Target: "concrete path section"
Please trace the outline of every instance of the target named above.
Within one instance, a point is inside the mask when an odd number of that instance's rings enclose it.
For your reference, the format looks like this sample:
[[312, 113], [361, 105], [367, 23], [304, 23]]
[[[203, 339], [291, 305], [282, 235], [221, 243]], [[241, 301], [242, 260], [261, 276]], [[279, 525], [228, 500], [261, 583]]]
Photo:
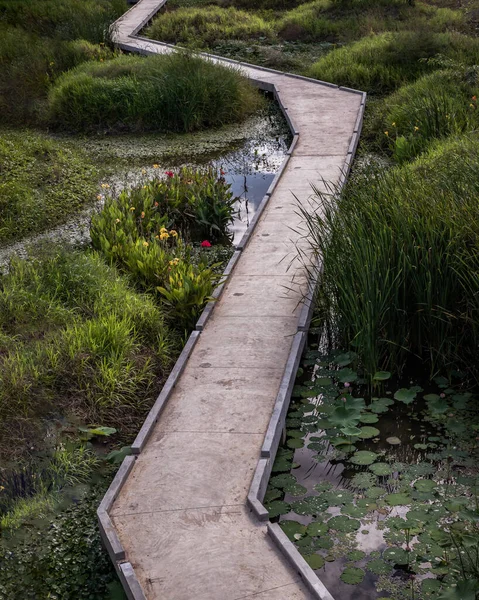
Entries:
[[[297, 257], [296, 244], [304, 246], [304, 229], [296, 204], [307, 205], [311, 192], [310, 183], [324, 187], [323, 179], [336, 184], [354, 149], [354, 137], [364, 101], [362, 94], [271, 71], [243, 65], [241, 69], [261, 87], [273, 90], [299, 136], [291, 156], [234, 269], [211, 317], [207, 322], [162, 413], [110, 509], [109, 518], [147, 600], [305, 600], [314, 597], [266, 534], [266, 524], [254, 519], [245, 503], [298, 323], [302, 297], [307, 285], [307, 268]], [[165, 2], [157, 0], [141, 0], [115, 24], [114, 41], [121, 48], [145, 53], [170, 52], [173, 48], [134, 36]]]

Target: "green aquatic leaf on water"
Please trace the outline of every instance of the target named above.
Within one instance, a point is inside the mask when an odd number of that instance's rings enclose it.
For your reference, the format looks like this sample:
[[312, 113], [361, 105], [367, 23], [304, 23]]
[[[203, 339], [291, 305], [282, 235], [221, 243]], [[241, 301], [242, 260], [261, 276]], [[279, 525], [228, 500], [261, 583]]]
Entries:
[[373, 377], [373, 381], [385, 381], [391, 378], [391, 373], [387, 371], [379, 371], [375, 373]]
[[392, 547], [384, 550], [383, 555], [383, 559], [389, 561], [394, 564], [403, 565], [408, 564], [410, 557], [408, 552], [402, 548], [396, 547]]
[[338, 506], [349, 503], [353, 501], [354, 495], [349, 491], [342, 489], [337, 490], [331, 490], [323, 493], [322, 496], [324, 500], [328, 502], [329, 506]]
[[340, 516], [333, 517], [327, 522], [328, 528], [333, 530], [340, 531], [346, 533], [357, 531], [360, 527], [360, 521], [342, 515]]
[[305, 560], [312, 569], [315, 570], [319, 569], [323, 567], [325, 562], [324, 557], [318, 554], [312, 554], [310, 555], [305, 555], [304, 558]]
[[303, 486], [298, 483], [294, 484], [288, 485], [283, 488], [284, 492], [292, 496], [297, 497], [305, 495], [308, 492], [307, 488]]
[[401, 402], [407, 405], [413, 402], [417, 395], [417, 391], [413, 388], [401, 388], [395, 392], [394, 397], [396, 400]]
[[444, 590], [438, 598], [438, 600], [476, 600], [479, 589], [479, 582], [477, 579], [461, 580], [455, 585], [453, 585]]
[[427, 593], [434, 593], [440, 590], [440, 589], [442, 585], [440, 581], [436, 579], [428, 578], [421, 583], [421, 588], [422, 592]]
[[359, 507], [351, 503], [341, 508], [341, 514], [357, 519], [361, 519], [368, 513], [368, 509], [363, 507]]
[[345, 436], [354, 437], [358, 437], [358, 436], [362, 437], [361, 434], [361, 429], [357, 427], [353, 426], [349, 426], [347, 427], [341, 428], [341, 434], [342, 432]]
[[334, 437], [329, 440], [330, 444], [337, 448], [341, 447], [342, 446], [350, 446], [351, 442], [350, 438], [349, 438], [341, 436], [337, 437]]
[[268, 511], [270, 519], [290, 512], [290, 505], [284, 501], [276, 500], [267, 505], [266, 508]]
[[356, 409], [344, 406], [337, 406], [331, 414], [329, 418], [330, 423], [337, 427], [342, 427], [355, 426], [359, 421], [360, 412]]
[[424, 450], [428, 448], [428, 444], [418, 443], [416, 444], [414, 444], [414, 448], [420, 450]]
[[359, 437], [363, 439], [370, 439], [378, 436], [380, 433], [379, 429], [369, 426], [365, 426], [360, 428], [360, 430]]
[[386, 489], [377, 486], [373, 486], [373, 487], [366, 489], [366, 493], [367, 497], [373, 499], [377, 499], [385, 495], [386, 493]]
[[296, 541], [298, 535], [303, 536], [306, 531], [306, 526], [296, 521], [290, 520], [286, 520], [279, 523], [281, 528], [287, 536], [291, 541]]
[[364, 552], [360, 550], [353, 550], [346, 555], [346, 558], [351, 561], [357, 561], [361, 560], [366, 556], [365, 552]]
[[287, 442], [288, 449], [289, 448], [294, 449], [298, 449], [304, 447], [304, 443], [302, 439], [294, 438], [290, 438]]
[[306, 531], [308, 536], [315, 537], [321, 536], [326, 534], [328, 530], [328, 526], [323, 522], [319, 521], [311, 522], [307, 527]]
[[360, 465], [370, 465], [375, 461], [378, 456], [378, 454], [374, 452], [370, 451], [358, 451], [349, 459], [353, 464]]
[[423, 396], [423, 397], [427, 402], [432, 401], [438, 400], [441, 397], [437, 394], [431, 393]]
[[375, 463], [369, 466], [369, 470], [373, 472], [375, 475], [380, 476], [386, 476], [392, 473], [392, 469], [391, 466], [387, 463]]
[[339, 366], [339, 367], [343, 367], [347, 366], [357, 358], [357, 354], [354, 352], [350, 351], [350, 352], [343, 353], [338, 355], [334, 358], [333, 358], [331, 362]]
[[340, 578], [344, 583], [352, 585], [357, 585], [363, 581], [365, 574], [364, 570], [356, 567], [348, 567], [341, 574]]
[[334, 543], [332, 539], [328, 537], [321, 537], [316, 540], [315, 544], [314, 544], [317, 549], [322, 549], [329, 550], [334, 547]]
[[449, 410], [449, 405], [447, 399], [439, 397], [438, 399], [428, 401], [428, 410], [433, 414], [443, 414]]
[[392, 405], [395, 402], [391, 399], [387, 398], [377, 398], [371, 403], [368, 408], [374, 413], [386, 413], [389, 409], [388, 407]]
[[371, 473], [356, 473], [351, 479], [351, 483], [355, 488], [363, 490], [374, 486], [377, 481], [377, 477]]
[[401, 444], [401, 440], [397, 437], [396, 436], [392, 436], [387, 438], [386, 437], [386, 442], [391, 445], [397, 445]]
[[276, 488], [271, 488], [266, 491], [263, 501], [264, 504], [268, 504], [282, 496], [282, 491]]
[[328, 504], [322, 498], [318, 496], [319, 497], [310, 497], [304, 500], [296, 501], [291, 504], [291, 509], [297, 514], [303, 516], [311, 516], [321, 514], [328, 508]]
[[290, 473], [286, 473], [271, 477], [269, 484], [276, 488], [282, 489], [289, 485], [296, 484], [297, 482], [296, 478]]
[[442, 376], [437, 376], [433, 378], [434, 382], [441, 388], [445, 388], [449, 386], [449, 380], [446, 378]]
[[337, 378], [339, 382], [343, 383], [352, 382], [356, 381], [358, 377], [357, 373], [353, 370], [349, 368], [341, 368], [336, 374], [336, 378]]
[[288, 430], [287, 433], [287, 437], [294, 438], [299, 438], [297, 439], [304, 438], [306, 434], [306, 433], [300, 430]]
[[360, 417], [360, 422], [368, 424], [376, 423], [380, 420], [376, 414], [366, 413], [362, 413]]
[[418, 480], [413, 484], [415, 489], [421, 492], [430, 492], [436, 488], [437, 486], [436, 482], [432, 480], [428, 479], [421, 479], [419, 480]]
[[406, 505], [410, 504], [411, 498], [408, 494], [404, 493], [392, 493], [385, 496], [385, 500], [389, 506], [393, 506]]
[[379, 559], [373, 559], [367, 563], [366, 568], [373, 573], [379, 575], [383, 575], [391, 573], [393, 569], [392, 566], [383, 560]]

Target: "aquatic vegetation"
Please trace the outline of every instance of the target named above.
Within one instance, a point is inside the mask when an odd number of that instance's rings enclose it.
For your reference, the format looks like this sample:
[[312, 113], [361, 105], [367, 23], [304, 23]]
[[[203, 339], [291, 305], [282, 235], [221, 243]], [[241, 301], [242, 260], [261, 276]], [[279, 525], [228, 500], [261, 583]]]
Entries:
[[91, 62], [82, 64], [58, 78], [49, 93], [49, 118], [52, 126], [70, 131], [142, 131], [147, 130], [188, 132], [242, 120], [260, 107], [262, 98], [240, 71], [205, 60], [185, 52], [145, 57], [122, 56], [105, 62]]

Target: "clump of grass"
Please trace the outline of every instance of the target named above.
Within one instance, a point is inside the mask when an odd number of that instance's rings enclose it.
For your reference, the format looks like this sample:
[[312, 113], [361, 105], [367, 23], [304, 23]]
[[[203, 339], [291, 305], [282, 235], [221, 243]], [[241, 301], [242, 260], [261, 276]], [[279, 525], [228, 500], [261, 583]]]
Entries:
[[86, 422], [107, 422], [125, 431], [141, 418], [161, 383], [163, 373], [176, 353], [177, 341], [166, 324], [164, 315], [149, 296], [136, 293], [112, 267], [108, 267], [98, 255], [56, 251], [53, 255], [34, 261], [14, 261], [8, 274], [0, 278], [0, 327], [3, 351], [0, 360], [0, 436], [2, 451], [21, 452], [28, 448], [18, 441], [29, 435], [36, 439], [41, 434], [40, 419], [56, 410], [75, 414]]
[[314, 64], [309, 71], [309, 76], [342, 85], [360, 89], [373, 93], [388, 93], [433, 70], [434, 66], [427, 60], [440, 54], [463, 60], [473, 65], [479, 57], [479, 45], [475, 39], [457, 34], [435, 34], [428, 31], [417, 30], [383, 34], [366, 37], [348, 46], [334, 50]]
[[62, 128], [75, 131], [87, 130], [91, 131], [100, 130], [118, 131], [131, 130], [151, 130], [188, 132], [240, 120], [250, 114], [260, 106], [261, 98], [257, 92], [238, 70], [214, 64], [186, 53], [176, 53], [171, 55], [152, 56], [147, 58], [123, 56], [104, 63], [84, 64], [61, 76], [49, 94], [49, 109], [51, 123]]
[[148, 37], [171, 43], [177, 43], [197, 48], [203, 48], [215, 44], [218, 40], [272, 38], [273, 34], [272, 25], [261, 17], [254, 14], [233, 8], [222, 8], [214, 6], [209, 6], [204, 8], [180, 8], [175, 11], [163, 14], [156, 18], [147, 32]]
[[479, 191], [479, 147], [475, 136], [439, 143], [416, 161], [388, 171], [373, 172], [357, 178], [337, 201], [323, 195], [321, 199], [323, 211], [309, 217], [313, 245], [323, 257], [324, 272], [320, 289], [320, 306], [323, 314], [339, 332], [340, 344], [351, 344], [362, 358], [367, 372], [373, 373], [379, 368], [401, 370], [409, 359], [423, 361], [433, 373], [462, 366], [477, 370], [479, 274], [478, 252], [477, 199]]
[[0, 158], [2, 177], [0, 183], [0, 244], [14, 238], [18, 239], [28, 234], [37, 233], [49, 227], [65, 222], [69, 216], [94, 199], [97, 188], [98, 173], [83, 152], [71, 149], [40, 134], [32, 132], [16, 132], [12, 130], [0, 135]]

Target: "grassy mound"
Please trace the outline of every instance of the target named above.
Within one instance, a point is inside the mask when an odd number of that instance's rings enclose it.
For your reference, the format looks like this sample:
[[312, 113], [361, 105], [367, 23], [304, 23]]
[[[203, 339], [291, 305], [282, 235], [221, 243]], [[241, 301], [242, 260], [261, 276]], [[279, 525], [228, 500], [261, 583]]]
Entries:
[[325, 313], [339, 328], [344, 344], [354, 340], [355, 347], [371, 374], [380, 367], [400, 370], [411, 355], [429, 362], [432, 374], [439, 368], [449, 369], [451, 365], [477, 368], [479, 273], [479, 229], [477, 217], [477, 199], [479, 192], [479, 147], [477, 137], [464, 137], [439, 143], [417, 160], [391, 170], [369, 173], [355, 180], [334, 206], [328, 198], [322, 199], [325, 208], [324, 217], [311, 217], [310, 222], [314, 245], [324, 255], [324, 273], [321, 300]]
[[156, 19], [147, 31], [147, 35], [153, 39], [201, 48], [213, 45], [219, 40], [240, 39], [270, 38], [274, 35], [272, 25], [257, 15], [233, 8], [224, 8], [209, 6], [204, 8], [181, 8], [172, 12], [168, 12]]
[[435, 34], [428, 31], [404, 31], [367, 37], [345, 47], [334, 50], [310, 67], [309, 76], [342, 85], [356, 88], [373, 93], [384, 93], [392, 91], [404, 84], [413, 81], [435, 67], [426, 61], [438, 55], [445, 55], [459, 61], [464, 61], [472, 65], [479, 60], [479, 45], [478, 40], [457, 34]]
[[90, 63], [82, 65], [60, 77], [49, 95], [50, 122], [61, 128], [74, 131], [116, 130], [150, 130], [188, 132], [240, 120], [258, 108], [262, 99], [248, 81], [236, 70], [218, 65], [184, 53], [170, 55], [154, 56], [147, 58], [123, 56], [104, 63]]
[[82, 152], [74, 151], [41, 135], [32, 132], [18, 133], [11, 131], [0, 136], [0, 160], [2, 177], [0, 183], [0, 243], [20, 238], [28, 234], [40, 232], [49, 227], [65, 222], [68, 217], [94, 198], [97, 190], [98, 180], [98, 173]]

